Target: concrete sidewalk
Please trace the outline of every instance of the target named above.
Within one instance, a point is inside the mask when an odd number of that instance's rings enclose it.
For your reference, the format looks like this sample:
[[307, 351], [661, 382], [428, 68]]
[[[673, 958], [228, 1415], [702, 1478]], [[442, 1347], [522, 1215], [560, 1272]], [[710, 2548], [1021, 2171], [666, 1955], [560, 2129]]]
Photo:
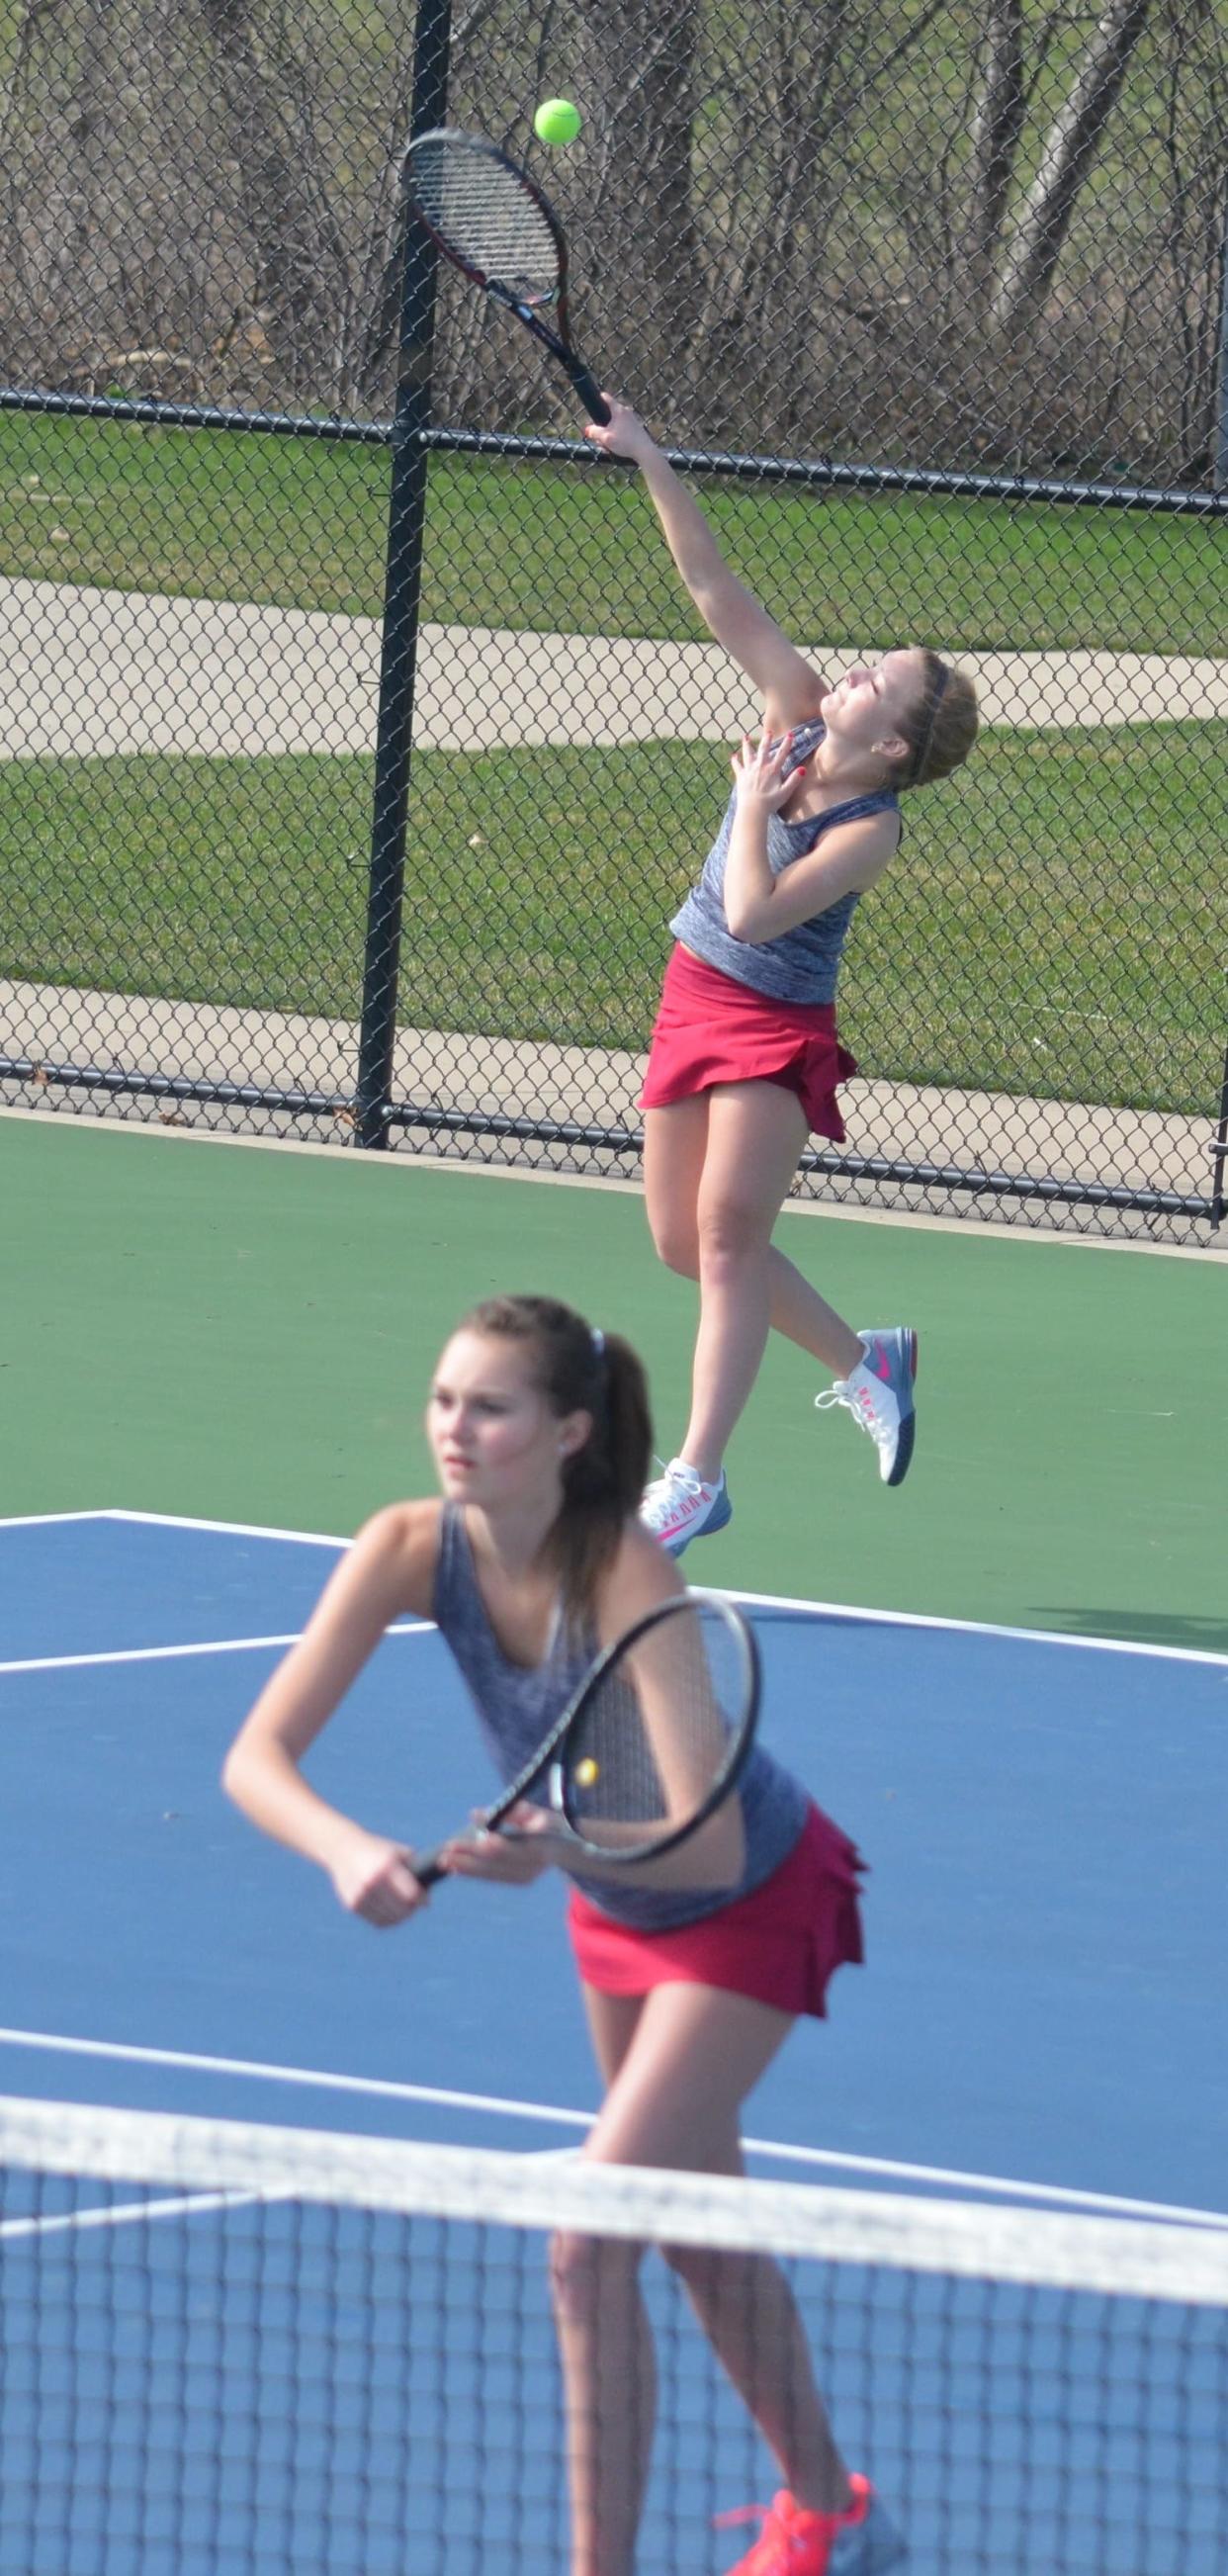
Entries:
[[[373, 745], [382, 637], [377, 620], [12, 580], [0, 585], [7, 683], [0, 718], [0, 758], [170, 752], [223, 757], [300, 752], [366, 753]], [[420, 632], [414, 740], [419, 747], [466, 750], [507, 746], [622, 745], [653, 740], [727, 740], [757, 721], [757, 701], [726, 653], [717, 646], [426, 624]], [[1228, 660], [1021, 651], [955, 655], [977, 681], [986, 723], [1045, 729], [1228, 719]], [[857, 647], [814, 644], [811, 657], [835, 678], [861, 656]]]
[[[1211, 1189], [1213, 1122], [1103, 1106], [856, 1078], [842, 1090], [851, 1153], [978, 1172], [1028, 1175], [1206, 1198]], [[86, 1068], [329, 1095], [348, 1105], [356, 1078], [358, 1030], [352, 1023], [27, 983], [0, 982], [0, 1054]], [[498, 1119], [536, 1117], [556, 1124], [639, 1132], [643, 1057], [630, 1053], [401, 1028], [396, 1043], [392, 1097], [419, 1113], [414, 1127], [392, 1130], [392, 1142], [540, 1170], [629, 1176], [639, 1169], [634, 1151], [451, 1133], [443, 1122], [451, 1111]], [[153, 1104], [99, 1089], [63, 1093], [37, 1078], [2, 1086], [7, 1105], [41, 1109], [62, 1105], [241, 1133], [337, 1143], [353, 1141], [350, 1111], [298, 1115], [246, 1105]], [[968, 1191], [891, 1185], [890, 1204], [970, 1213]], [[802, 1178], [800, 1193], [882, 1205], [883, 1186]], [[1045, 1224], [1094, 1231], [1090, 1211], [1050, 1205]], [[1148, 1219], [1116, 1210], [1111, 1231], [1146, 1239]], [[981, 1201], [977, 1213], [1023, 1217], [1019, 1202]], [[1194, 1219], [1165, 1221], [1169, 1239], [1194, 1239]]]

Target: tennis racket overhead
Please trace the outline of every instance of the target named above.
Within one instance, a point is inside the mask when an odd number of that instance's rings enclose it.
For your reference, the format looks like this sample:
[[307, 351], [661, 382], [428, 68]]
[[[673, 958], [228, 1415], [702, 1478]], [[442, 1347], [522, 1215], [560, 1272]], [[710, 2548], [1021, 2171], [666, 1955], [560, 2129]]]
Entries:
[[[408, 207], [441, 251], [467, 277], [517, 316], [565, 371], [590, 417], [602, 425], [611, 417], [596, 382], [571, 345], [567, 301], [567, 247], [562, 227], [548, 200], [529, 175], [491, 142], [453, 128], [427, 130], [410, 144], [404, 163]], [[542, 307], [551, 310], [555, 328], [543, 321]]]
[[[709, 1820], [735, 1790], [755, 1736], [760, 1698], [760, 1661], [753, 1631], [734, 1605], [717, 1594], [686, 1594], [658, 1604], [598, 1657], [571, 1701], [529, 1762], [480, 1819], [484, 1830], [496, 1829], [522, 1799], [545, 1809], [578, 1857], [587, 1853], [607, 1864], [645, 1863], [681, 1846]], [[411, 1866], [421, 1885], [432, 1885], [443, 1875], [436, 1851], [414, 1857]]]

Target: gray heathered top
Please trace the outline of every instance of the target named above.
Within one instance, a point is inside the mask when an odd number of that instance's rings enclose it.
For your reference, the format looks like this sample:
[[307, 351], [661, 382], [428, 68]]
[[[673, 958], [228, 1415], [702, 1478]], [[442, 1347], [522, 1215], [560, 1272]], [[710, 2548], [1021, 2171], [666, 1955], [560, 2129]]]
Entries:
[[[470, 1690], [490, 1756], [505, 1786], [529, 1759], [579, 1683], [596, 1650], [596, 1637], [571, 1634], [557, 1614], [543, 1663], [531, 1669], [515, 1664], [502, 1653], [482, 1600], [462, 1509], [443, 1505], [433, 1615]], [[629, 1868], [626, 1886], [588, 1877], [580, 1868], [569, 1871], [588, 1899], [614, 1920], [651, 1931], [672, 1929], [700, 1919], [762, 1884], [790, 1853], [806, 1820], [811, 1800], [802, 1785], [756, 1742], [739, 1785], [747, 1852], [744, 1873], [738, 1887], [714, 1892], [654, 1890], [636, 1880]]]
[[[805, 1005], [831, 1003], [835, 998], [841, 954], [859, 897], [854, 891], [774, 940], [757, 943], [735, 939], [728, 929], [723, 900], [724, 878], [737, 800], [732, 793], [719, 831], [698, 881], [669, 926], [677, 939], [697, 957], [739, 982], [780, 1002]], [[774, 813], [768, 821], [767, 856], [773, 877], [814, 849], [821, 836], [832, 827], [880, 812], [898, 812], [898, 799], [891, 790], [847, 800], [818, 815], [791, 822]], [[799, 755], [807, 758], [824, 738], [826, 728], [819, 719], [793, 729]]]

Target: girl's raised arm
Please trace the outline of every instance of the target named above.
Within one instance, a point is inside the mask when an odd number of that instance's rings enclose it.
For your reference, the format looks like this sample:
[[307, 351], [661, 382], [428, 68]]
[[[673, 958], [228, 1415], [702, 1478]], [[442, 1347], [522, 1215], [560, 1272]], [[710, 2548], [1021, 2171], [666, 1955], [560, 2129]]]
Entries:
[[584, 435], [604, 453], [638, 465], [680, 577], [714, 639], [728, 650], [761, 692], [766, 725], [771, 732], [816, 716], [826, 691], [823, 679], [726, 563], [702, 510], [630, 406], [607, 394], [611, 415], [609, 426], [590, 424]]

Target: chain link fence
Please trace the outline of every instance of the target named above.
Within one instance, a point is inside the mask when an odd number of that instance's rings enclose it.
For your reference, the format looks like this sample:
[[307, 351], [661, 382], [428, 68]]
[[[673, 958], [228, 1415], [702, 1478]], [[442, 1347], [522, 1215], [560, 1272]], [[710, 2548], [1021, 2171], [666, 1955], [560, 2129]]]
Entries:
[[[571, 395], [517, 326], [405, 243], [398, 170], [410, 129], [448, 120], [481, 130], [535, 167], [569, 228], [576, 341], [602, 381], [629, 395], [691, 474], [731, 563], [832, 675], [898, 642], [934, 644], [977, 676], [983, 738], [958, 778], [905, 799], [905, 851], [859, 916], [842, 975], [842, 1028], [861, 1066], [846, 1095], [848, 1147], [807, 1158], [802, 1194], [1199, 1241], [1219, 1223], [1228, 1126], [1223, 859], [1228, 832], [1228, 653], [1223, 610], [1228, 488], [1228, 34], [1214, 7], [1169, 0], [1021, 9], [1014, 0], [723, 9], [713, 0], [587, 0], [576, 8], [369, 0], [194, 0], [19, 0], [6, 25], [0, 279], [0, 557], [7, 675], [0, 729], [0, 1096], [6, 1101], [592, 1172], [636, 1170], [638, 1080], [674, 911], [717, 826], [731, 743], [757, 708], [682, 596], [636, 479], [583, 450]], [[580, 141], [552, 154], [532, 140], [534, 102], [561, 92], [582, 106]]]

